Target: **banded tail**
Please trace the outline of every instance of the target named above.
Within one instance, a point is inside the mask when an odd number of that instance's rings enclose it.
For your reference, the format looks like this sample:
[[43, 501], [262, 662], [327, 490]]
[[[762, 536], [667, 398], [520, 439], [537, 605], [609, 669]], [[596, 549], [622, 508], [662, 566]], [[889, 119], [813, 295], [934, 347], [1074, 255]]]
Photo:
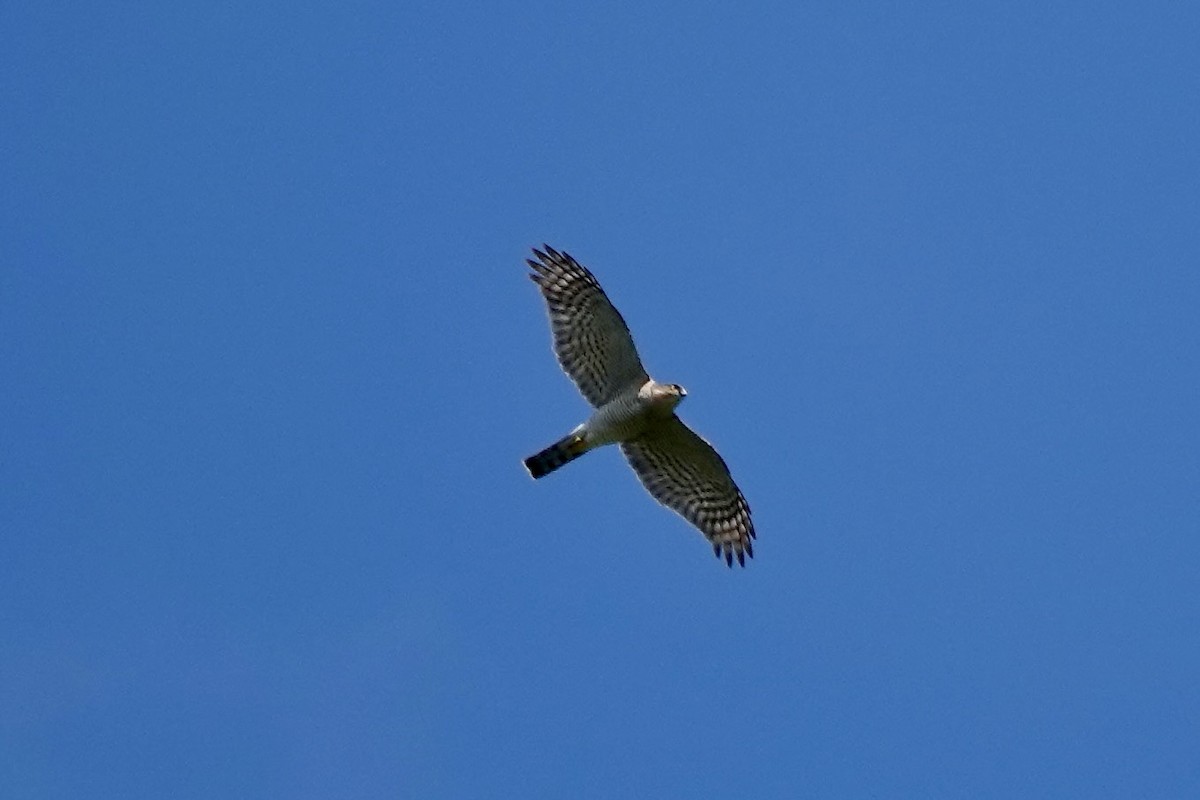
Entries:
[[524, 460], [524, 465], [534, 479], [540, 478], [586, 453], [588, 448], [582, 436], [577, 433], [572, 433], [538, 453]]

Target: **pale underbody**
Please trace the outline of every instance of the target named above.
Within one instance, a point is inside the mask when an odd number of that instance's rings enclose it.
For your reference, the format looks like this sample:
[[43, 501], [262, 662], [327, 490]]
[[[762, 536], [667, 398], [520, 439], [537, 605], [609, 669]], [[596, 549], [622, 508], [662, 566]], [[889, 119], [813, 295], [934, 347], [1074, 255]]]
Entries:
[[598, 407], [588, 420], [573, 430], [570, 435], [579, 437], [588, 450], [610, 444], [634, 440], [657, 420], [670, 417], [687, 392], [674, 384], [662, 384], [650, 379], [638, 391], [636, 395], [624, 394]]

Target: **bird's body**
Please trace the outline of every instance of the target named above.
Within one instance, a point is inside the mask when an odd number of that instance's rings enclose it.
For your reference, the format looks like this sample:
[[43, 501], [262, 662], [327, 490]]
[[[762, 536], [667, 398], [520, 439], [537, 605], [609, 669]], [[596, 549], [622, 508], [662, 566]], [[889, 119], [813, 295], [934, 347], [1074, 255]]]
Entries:
[[755, 535], [748, 504], [734, 483], [723, 460], [710, 445], [684, 425], [673, 412], [687, 393], [680, 385], [654, 382], [643, 368], [625, 323], [591, 273], [567, 254], [546, 246], [545, 252], [533, 250], [538, 260], [526, 260], [534, 271], [531, 275], [547, 302], [558, 360], [595, 409], [590, 418], [556, 443], [524, 461], [533, 478], [540, 478], [597, 447], [617, 443], [649, 493], [693, 523], [711, 541], [715, 553], [730, 565], [735, 557], [743, 566], [745, 555], [753, 556], [752, 540]]
[[557, 443], [524, 461], [534, 478], [539, 478], [590, 450], [606, 445], [633, 440], [640, 436], [655, 419], [667, 417], [686, 393], [679, 388], [661, 384], [649, 379], [635, 394], [628, 393], [619, 395], [596, 409], [590, 418]]

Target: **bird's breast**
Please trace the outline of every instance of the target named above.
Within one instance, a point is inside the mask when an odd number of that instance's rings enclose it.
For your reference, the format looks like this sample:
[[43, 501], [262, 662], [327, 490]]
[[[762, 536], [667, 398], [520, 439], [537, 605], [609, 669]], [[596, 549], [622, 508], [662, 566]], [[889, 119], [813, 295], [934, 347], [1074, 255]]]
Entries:
[[630, 440], [637, 437], [645, 427], [649, 407], [634, 394], [620, 396], [597, 408], [587, 423], [587, 438], [590, 445], [595, 446]]

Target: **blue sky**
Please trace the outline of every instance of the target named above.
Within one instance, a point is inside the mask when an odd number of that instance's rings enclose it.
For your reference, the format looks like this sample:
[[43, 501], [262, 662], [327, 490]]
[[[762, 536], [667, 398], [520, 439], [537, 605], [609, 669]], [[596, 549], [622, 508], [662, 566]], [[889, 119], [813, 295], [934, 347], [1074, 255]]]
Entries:
[[[1190, 4], [690, 4], [582, 6], [442, 3], [6, 5], [0, 11], [0, 630], [0, 795], [7, 797], [1200, 797], [1200, 325], [1200, 11]], [[569, 251], [593, 269], [630, 324], [651, 374], [689, 388], [680, 416], [719, 447], [753, 506], [760, 539], [750, 566], [729, 571], [685, 523], [649, 499], [615, 450], [597, 452], [535, 485], [519, 462], [584, 419], [587, 407], [551, 357], [545, 314], [522, 260], [541, 241]]]

